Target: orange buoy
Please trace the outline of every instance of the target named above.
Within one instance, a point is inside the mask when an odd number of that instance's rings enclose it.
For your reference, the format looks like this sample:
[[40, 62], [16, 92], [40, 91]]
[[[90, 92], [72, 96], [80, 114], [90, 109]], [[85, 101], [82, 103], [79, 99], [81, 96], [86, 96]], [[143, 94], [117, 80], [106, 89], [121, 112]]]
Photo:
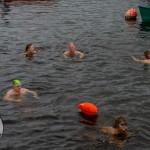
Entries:
[[98, 111], [98, 109], [94, 104], [86, 102], [79, 104], [78, 107], [82, 112], [88, 115], [96, 115]]
[[128, 10], [127, 11], [125, 14], [125, 19], [136, 19], [137, 15], [137, 13], [136, 9], [132, 8]]

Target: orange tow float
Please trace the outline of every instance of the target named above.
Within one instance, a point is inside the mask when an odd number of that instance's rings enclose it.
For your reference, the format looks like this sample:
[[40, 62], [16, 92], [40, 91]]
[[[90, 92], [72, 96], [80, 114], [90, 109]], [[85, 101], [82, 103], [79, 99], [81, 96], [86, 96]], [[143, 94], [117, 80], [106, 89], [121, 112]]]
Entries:
[[136, 9], [132, 8], [128, 10], [127, 11], [125, 14], [125, 19], [129, 20], [132, 19], [136, 19], [137, 15], [137, 13]]
[[77, 106], [84, 114], [89, 115], [96, 115], [98, 113], [98, 109], [94, 104], [86, 102], [84, 102], [82, 103]]

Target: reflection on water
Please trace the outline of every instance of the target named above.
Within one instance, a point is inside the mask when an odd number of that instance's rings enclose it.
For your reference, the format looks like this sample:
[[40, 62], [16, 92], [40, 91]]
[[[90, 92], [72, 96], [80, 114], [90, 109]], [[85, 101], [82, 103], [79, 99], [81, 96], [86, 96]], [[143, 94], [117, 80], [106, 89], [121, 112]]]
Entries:
[[[140, 2], [128, 0], [120, 2], [120, 0], [105, 1], [95, 0], [58, 0], [47, 2], [39, 2], [13, 3], [7, 5], [2, 3], [0, 5], [1, 12], [0, 25], [0, 65], [1, 71], [0, 78], [1, 84], [0, 101], [0, 114], [3, 120], [4, 126], [4, 131], [0, 146], [0, 149], [23, 150], [104, 150], [116, 150], [117, 145], [109, 143], [107, 137], [103, 135], [99, 132], [100, 127], [107, 125], [111, 126], [113, 118], [119, 115], [125, 115], [129, 121], [132, 130], [142, 131], [135, 135], [135, 139], [126, 144], [124, 149], [143, 150], [149, 147], [149, 139], [150, 122], [148, 114], [149, 112], [149, 71], [143, 69], [137, 63], [133, 63], [130, 56], [134, 54], [141, 54], [141, 51], [146, 50], [149, 46], [149, 33], [138, 26], [138, 20], [125, 22], [123, 14], [125, 9], [126, 11], [130, 5], [136, 7]], [[9, 103], [2, 100], [3, 96], [11, 85], [13, 78], [23, 80], [24, 86], [37, 92], [41, 99], [37, 100], [28, 97], [20, 104]], [[68, 43], [73, 40], [79, 49], [87, 55], [83, 60], [73, 59], [64, 60], [62, 56], [63, 50], [68, 49]], [[88, 116], [78, 112], [76, 105], [83, 100], [94, 103], [100, 108], [100, 113], [96, 116]], [[39, 49], [38, 53], [31, 61], [19, 55], [23, 52], [25, 45], [30, 42], [36, 44]], [[140, 38], [140, 33], [144, 38]]]
[[134, 27], [136, 25], [137, 21], [136, 19], [129, 19], [131, 20], [127, 19], [129, 20], [125, 20], [127, 24], [131, 26], [132, 27]]
[[81, 112], [80, 111], [80, 116], [84, 119], [80, 120], [80, 124], [81, 123], [92, 126], [93, 125], [95, 125], [98, 117], [97, 115], [91, 116], [85, 114]]
[[143, 31], [149, 32], [150, 30], [150, 22], [142, 22], [138, 25], [140, 25], [140, 30]]
[[8, 5], [4, 3], [4, 4], [1, 5], [1, 18], [6, 24], [9, 23], [9, 19], [8, 21], [7, 16], [11, 10], [9, 6], [10, 5]]

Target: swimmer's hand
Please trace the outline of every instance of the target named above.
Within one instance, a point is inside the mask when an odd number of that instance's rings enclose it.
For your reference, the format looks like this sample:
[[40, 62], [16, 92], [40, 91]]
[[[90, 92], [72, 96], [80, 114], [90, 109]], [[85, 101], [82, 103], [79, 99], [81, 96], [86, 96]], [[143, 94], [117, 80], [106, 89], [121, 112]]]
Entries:
[[79, 57], [80, 59], [84, 58], [84, 53], [80, 52], [81, 51], [76, 51], [76, 53]]
[[147, 60], [142, 60], [138, 59], [133, 56], [131, 56], [134, 61], [139, 62], [145, 64], [147, 63]]
[[19, 99], [15, 99], [15, 100], [12, 101], [18, 103], [19, 103], [23, 100]]
[[36, 92], [26, 89], [27, 92], [32, 93], [34, 98], [39, 99], [39, 98]]
[[37, 99], [38, 99], [40, 98], [36, 95], [32, 96]]
[[134, 61], [135, 57], [133, 56], [131, 56]]
[[25, 52], [23, 53], [19, 54], [24, 57], [25, 57], [26, 53]]
[[134, 61], [139, 62], [139, 59], [138, 59], [133, 56], [131, 56]]
[[36, 54], [38, 52], [37, 48], [34, 48], [34, 53]]

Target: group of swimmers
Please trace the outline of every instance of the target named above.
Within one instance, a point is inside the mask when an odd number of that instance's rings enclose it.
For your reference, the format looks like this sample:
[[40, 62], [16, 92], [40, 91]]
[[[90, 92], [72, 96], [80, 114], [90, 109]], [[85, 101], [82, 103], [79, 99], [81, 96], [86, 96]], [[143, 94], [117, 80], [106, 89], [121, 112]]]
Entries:
[[[21, 97], [27, 93], [29, 93], [33, 94], [33, 97], [38, 98], [37, 93], [28, 89], [22, 87], [22, 84], [20, 80], [14, 80], [13, 83], [13, 88], [9, 90], [8, 90], [3, 99], [5, 100], [3, 101], [16, 102], [21, 102], [22, 98]], [[66, 58], [72, 57], [76, 57], [76, 56], [80, 58], [81, 60], [84, 56], [84, 53], [81, 52], [76, 50], [76, 48], [73, 42], [70, 42], [69, 45], [69, 50], [68, 50], [63, 53], [63, 57]], [[29, 44], [27, 44], [25, 49], [24, 53], [21, 54], [25, 56], [26, 57], [31, 58], [35, 56], [37, 54], [37, 50], [32, 43]]]
[[[117, 137], [130, 137], [129, 131], [127, 125], [127, 123], [125, 117], [121, 116], [117, 118], [116, 119], [114, 125], [111, 127], [105, 127], [101, 128], [101, 131], [109, 136], [110, 140], [111, 141], [118, 144], [122, 144], [119, 146], [123, 146], [124, 144], [123, 140], [116, 138]], [[28, 93], [32, 94], [34, 98], [39, 98], [36, 92], [30, 90], [22, 87], [22, 85], [21, 81], [16, 79], [16, 80], [13, 81], [12, 85], [13, 87], [9, 90], [8, 90], [3, 99], [4, 101], [15, 102], [21, 102], [22, 100], [22, 96]], [[84, 58], [84, 53], [81, 52], [77, 50], [73, 42], [70, 42], [69, 47], [69, 49], [63, 53], [63, 57], [65, 58], [74, 57], [79, 57], [80, 59]], [[29, 58], [34, 56], [37, 54], [37, 50], [33, 45], [31, 42], [31, 44], [27, 44], [27, 45], [23, 54], [25, 57], [29, 57]], [[132, 57], [133, 60], [137, 62], [140, 62], [144, 64], [150, 64], [150, 50], [149, 52], [148, 50], [144, 52], [144, 56], [142, 59], [138, 59], [133, 56]]]
[[[70, 42], [69, 45], [69, 49], [63, 53], [63, 57], [65, 58], [74, 57], [78, 56], [81, 60], [84, 56], [84, 53], [80, 52], [81, 51], [76, 50], [76, 47], [73, 42]], [[24, 53], [21, 53], [26, 57], [32, 58], [36, 53], [37, 55], [37, 50], [36, 49], [33, 45], [32, 43], [28, 44], [27, 43]]]
[[[107, 134], [109, 138], [109, 142], [110, 141], [117, 144], [117, 145], [121, 147], [122, 146], [124, 146], [124, 139], [129, 137], [130, 136], [125, 117], [121, 116], [117, 118], [116, 119], [114, 123], [113, 127], [105, 127], [101, 128], [101, 131], [106, 134]], [[14, 102], [19, 103], [21, 102], [23, 98], [21, 97], [27, 93], [29, 93], [33, 95], [33, 97], [38, 99], [39, 98], [36, 92], [30, 90], [22, 87], [22, 85], [21, 81], [16, 79], [17, 80], [14, 80], [12, 84], [13, 84], [13, 88], [9, 90], [8, 90], [3, 99], [4, 99], [4, 101]]]
[[[100, 131], [108, 135], [109, 139], [110, 142], [115, 143], [120, 147], [123, 147], [125, 143], [125, 141], [124, 140], [129, 137], [130, 137], [130, 133], [128, 129], [127, 124], [125, 117], [121, 116], [117, 118], [116, 119], [113, 126], [111, 128], [110, 126], [102, 127]], [[14, 80], [12, 84], [13, 84], [13, 88], [9, 90], [8, 90], [3, 99], [4, 99], [4, 101], [14, 102], [19, 103], [22, 101], [24, 95], [28, 93], [32, 94], [34, 98], [38, 99], [39, 98], [36, 92], [30, 90], [22, 87], [22, 85], [21, 81], [16, 79], [17, 80]]]

